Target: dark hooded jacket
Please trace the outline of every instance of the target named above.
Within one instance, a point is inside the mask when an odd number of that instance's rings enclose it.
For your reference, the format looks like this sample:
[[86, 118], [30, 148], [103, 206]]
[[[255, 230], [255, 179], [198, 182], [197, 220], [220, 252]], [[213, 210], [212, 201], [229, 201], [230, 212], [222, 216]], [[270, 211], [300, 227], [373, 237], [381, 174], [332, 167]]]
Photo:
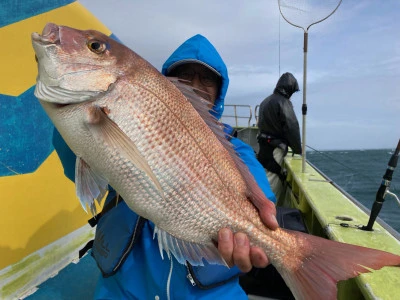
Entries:
[[297, 154], [301, 154], [301, 143], [299, 126], [290, 98], [294, 92], [300, 91], [296, 78], [290, 73], [284, 73], [280, 78], [272, 95], [263, 100], [260, 106], [259, 113], [259, 118], [258, 125], [260, 132], [274, 137], [279, 139], [284, 143], [292, 148], [293, 152]]

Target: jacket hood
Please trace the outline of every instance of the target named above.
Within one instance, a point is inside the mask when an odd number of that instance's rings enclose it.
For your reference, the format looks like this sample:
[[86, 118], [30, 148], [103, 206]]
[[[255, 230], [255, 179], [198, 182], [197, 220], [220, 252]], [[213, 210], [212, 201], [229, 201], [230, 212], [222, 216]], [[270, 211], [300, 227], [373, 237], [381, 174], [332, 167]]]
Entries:
[[215, 101], [213, 110], [209, 112], [219, 120], [224, 110], [224, 101], [229, 83], [228, 71], [224, 62], [213, 45], [204, 36], [197, 34], [187, 40], [174, 51], [164, 64], [162, 68], [162, 74], [167, 75], [177, 66], [186, 63], [199, 63], [204, 65], [221, 76], [221, 85], [217, 99]]
[[299, 91], [299, 86], [297, 81], [295, 77], [291, 73], [287, 72], [282, 75], [278, 81], [276, 87], [274, 91], [275, 95], [277, 93], [289, 99], [292, 95], [294, 93], [298, 91]]

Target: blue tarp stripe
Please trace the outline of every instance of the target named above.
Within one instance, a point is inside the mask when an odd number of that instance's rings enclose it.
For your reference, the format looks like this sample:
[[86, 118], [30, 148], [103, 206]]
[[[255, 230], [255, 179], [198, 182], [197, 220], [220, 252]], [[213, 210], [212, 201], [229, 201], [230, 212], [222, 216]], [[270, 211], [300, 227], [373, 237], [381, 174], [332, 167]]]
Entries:
[[63, 6], [64, 6], [76, 1], [74, 0], [15, 0], [1, 0], [0, 19], [0, 28], [25, 19], [44, 13]]
[[52, 143], [53, 124], [52, 123], [34, 95], [35, 85], [24, 93], [17, 97], [9, 96], [0, 94], [0, 171], [0, 177], [34, 172], [46, 159], [50, 155], [54, 149]]

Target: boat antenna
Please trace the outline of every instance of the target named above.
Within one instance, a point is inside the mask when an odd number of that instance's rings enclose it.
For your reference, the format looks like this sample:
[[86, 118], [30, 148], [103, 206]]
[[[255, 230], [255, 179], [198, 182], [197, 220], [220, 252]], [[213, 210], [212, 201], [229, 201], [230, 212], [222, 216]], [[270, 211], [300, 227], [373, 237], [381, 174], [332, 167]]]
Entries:
[[400, 138], [397, 147], [391, 157], [389, 161], [388, 166], [384, 175], [380, 186], [377, 192], [375, 201], [372, 207], [370, 217], [367, 226], [362, 226], [361, 229], [367, 231], [373, 231], [372, 227], [381, 209], [386, 196], [388, 194], [396, 198], [400, 205], [399, 199], [395, 194], [390, 192], [389, 189], [394, 171], [397, 165], [400, 149]]
[[293, 26], [303, 29], [304, 33], [304, 51], [303, 74], [303, 86], [302, 125], [302, 172], [305, 173], [306, 151], [306, 117], [307, 111], [306, 94], [307, 72], [308, 33], [308, 31], [311, 26], [325, 20], [335, 12], [341, 4], [342, 0], [323, 0], [325, 1], [317, 0], [278, 0], [279, 9], [282, 16], [287, 22]]

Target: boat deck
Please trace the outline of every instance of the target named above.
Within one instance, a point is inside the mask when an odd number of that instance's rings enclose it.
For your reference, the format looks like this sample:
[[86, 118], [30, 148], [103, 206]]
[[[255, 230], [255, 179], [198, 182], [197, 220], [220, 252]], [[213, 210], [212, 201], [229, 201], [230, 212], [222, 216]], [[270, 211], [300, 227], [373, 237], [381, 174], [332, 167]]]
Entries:
[[[396, 237], [389, 233], [390, 226], [378, 220], [383, 224], [375, 223], [373, 232], [359, 229], [368, 223], [369, 215], [361, 208], [361, 204], [357, 203], [342, 191], [335, 186], [333, 182], [308, 163], [306, 167], [306, 172], [302, 173], [302, 164], [301, 157], [293, 157], [288, 155], [285, 159], [285, 164], [288, 171], [287, 180], [292, 188], [290, 205], [301, 210], [309, 232], [314, 235], [326, 237], [332, 240], [381, 250], [400, 255], [400, 241], [396, 233]], [[380, 270], [367, 273], [346, 281], [339, 282], [338, 289], [338, 299], [350, 299], [397, 299], [400, 292], [399, 282], [400, 274], [400, 268], [392, 267], [385, 267]]]

